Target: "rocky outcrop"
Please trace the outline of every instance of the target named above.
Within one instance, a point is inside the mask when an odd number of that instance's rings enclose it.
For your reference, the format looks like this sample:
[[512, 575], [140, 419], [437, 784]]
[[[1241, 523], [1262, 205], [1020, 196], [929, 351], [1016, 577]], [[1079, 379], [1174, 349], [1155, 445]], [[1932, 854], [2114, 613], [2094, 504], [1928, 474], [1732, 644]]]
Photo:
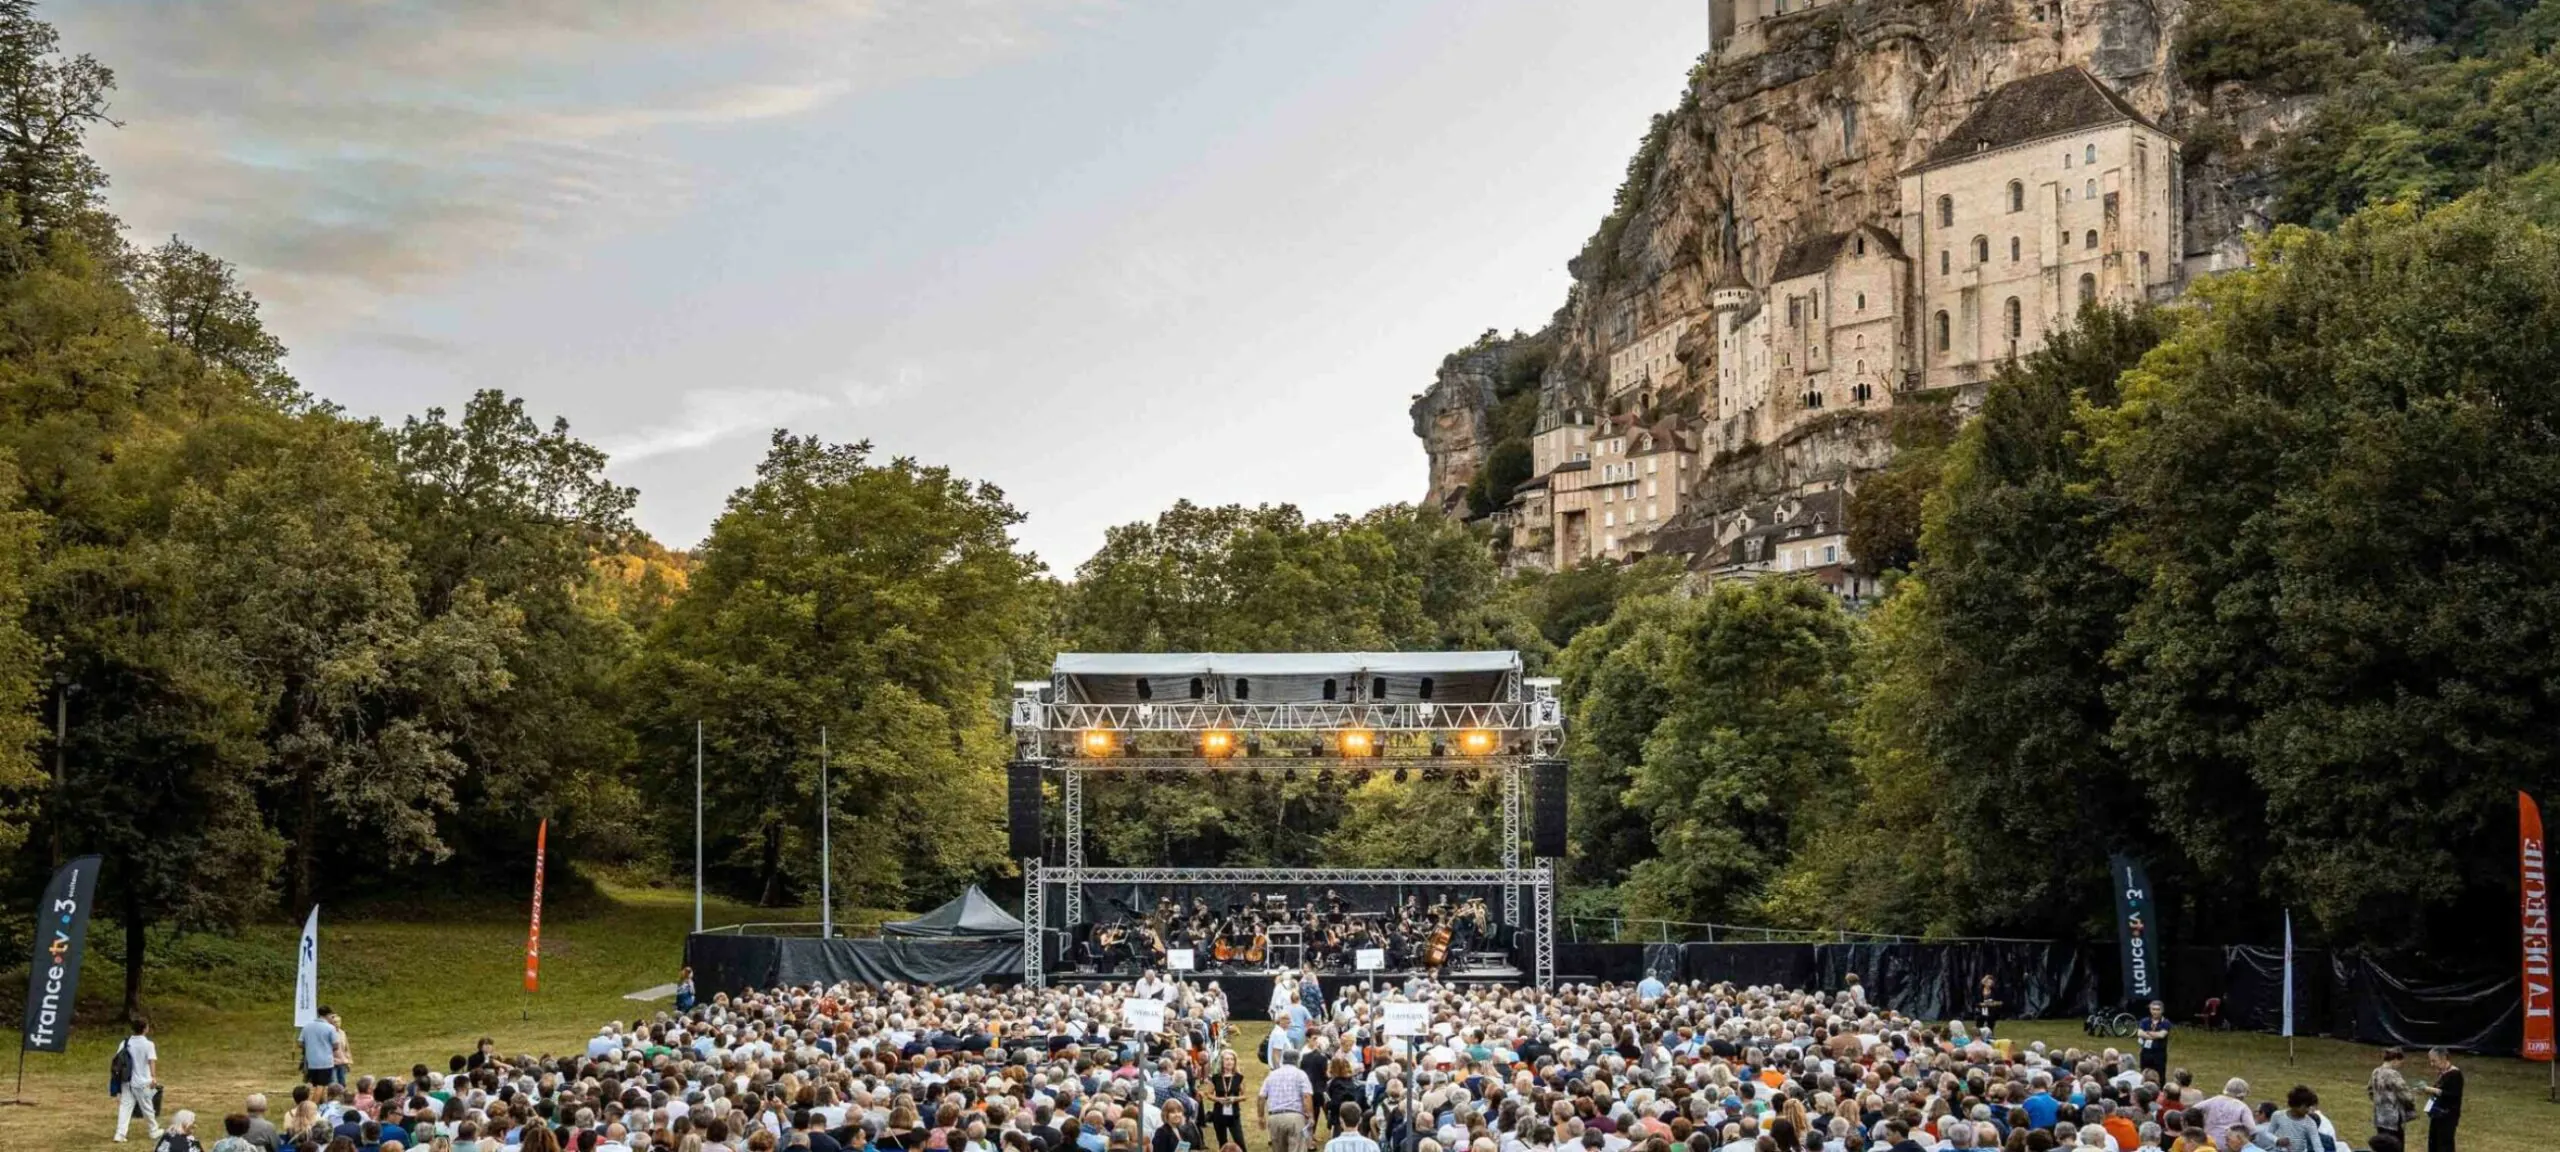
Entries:
[[[1552, 330], [1557, 346], [1541, 410], [1577, 407], [1613, 415], [1603, 376], [1611, 352], [1679, 317], [1705, 317], [1713, 289], [1733, 284], [1766, 288], [1780, 253], [1795, 241], [1871, 223], [1893, 230], [1901, 212], [1898, 178], [2001, 84], [2069, 66], [2084, 66], [2160, 127], [2198, 145], [2187, 150], [2183, 232], [2191, 273], [2209, 272], [2245, 259], [2245, 235], [2262, 227], [2274, 192], [2263, 171], [2269, 143], [2302, 122], [2309, 105], [2191, 92], [2178, 80], [2172, 52], [2189, 0], [1834, 0], [1761, 21], [1731, 47], [1702, 58], [1676, 108], [1658, 118], [1613, 213], [1570, 267], [1575, 285]], [[1450, 363], [1414, 407], [1416, 430], [1430, 454], [1434, 505], [1464, 512], [1465, 500], [1450, 502], [1485, 460], [1489, 393], [1473, 370]], [[1715, 476], [1713, 457], [1701, 462], [1700, 490], [1739, 500], [1765, 498], [1816, 473], [1881, 465], [1882, 434], [1848, 434], [1837, 421], [1747, 455], [1752, 463], [1731, 479]], [[1681, 342], [1682, 375], [1701, 393], [1717, 379], [1703, 334]], [[1713, 412], [1712, 396], [1650, 396], [1657, 411]]]

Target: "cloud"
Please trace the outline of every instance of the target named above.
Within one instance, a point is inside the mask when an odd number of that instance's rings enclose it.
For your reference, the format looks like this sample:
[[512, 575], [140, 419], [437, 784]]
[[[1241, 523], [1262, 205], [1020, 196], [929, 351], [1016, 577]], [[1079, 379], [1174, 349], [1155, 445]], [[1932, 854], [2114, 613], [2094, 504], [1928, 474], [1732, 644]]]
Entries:
[[461, 270], [533, 257], [682, 210], [704, 177], [679, 160], [674, 137], [805, 115], [871, 88], [987, 67], [1037, 48], [1054, 18], [1091, 6], [1092, 0], [101, 0], [56, 11], [69, 49], [93, 53], [119, 71], [118, 129], [100, 129], [92, 143], [115, 180], [112, 205], [142, 239], [180, 233], [240, 264], [253, 288], [308, 315], [318, 312], [352, 323], [378, 310], [385, 297], [426, 288]]
[[778, 389], [704, 389], [686, 393], [679, 402], [677, 418], [605, 445], [605, 452], [619, 464], [701, 448], [738, 435], [780, 428], [799, 418], [832, 411], [847, 411], [885, 404], [921, 390], [922, 371], [911, 364], [901, 368], [887, 383], [853, 382], [830, 392]]

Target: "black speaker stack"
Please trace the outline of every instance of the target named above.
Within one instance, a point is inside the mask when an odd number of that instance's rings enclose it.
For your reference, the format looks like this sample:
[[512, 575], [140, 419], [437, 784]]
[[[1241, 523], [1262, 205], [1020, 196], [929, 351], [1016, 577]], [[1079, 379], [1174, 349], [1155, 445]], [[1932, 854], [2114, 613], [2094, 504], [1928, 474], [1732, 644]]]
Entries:
[[1559, 758], [1542, 758], [1531, 763], [1532, 781], [1532, 855], [1539, 858], [1560, 858], [1566, 855], [1567, 827], [1567, 781], [1566, 762]]
[[1013, 761], [1007, 765], [1010, 858], [1018, 860], [1042, 857], [1042, 783], [1039, 763], [1030, 761]]

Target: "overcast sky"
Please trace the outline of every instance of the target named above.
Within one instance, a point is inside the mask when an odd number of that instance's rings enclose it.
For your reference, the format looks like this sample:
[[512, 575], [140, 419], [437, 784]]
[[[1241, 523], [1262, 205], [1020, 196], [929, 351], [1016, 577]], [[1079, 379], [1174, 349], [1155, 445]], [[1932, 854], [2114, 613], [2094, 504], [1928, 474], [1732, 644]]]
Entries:
[[1292, 502], [1318, 515], [1419, 498], [1426, 472], [1404, 410], [1446, 353], [1488, 327], [1536, 328], [1564, 299], [1564, 263], [1596, 225], [1650, 114], [1669, 108], [1706, 38], [1707, 4], [1681, 0], [51, 0], [40, 11], [118, 72], [117, 119], [94, 143], [137, 243], [180, 234], [241, 265], [306, 387], [359, 413], [396, 417], [500, 387], [612, 452], [616, 477], [641, 489], [641, 525], [674, 546], [696, 544], [778, 427], [875, 445], [999, 484], [1028, 518], [1020, 537], [1063, 574], [1092, 552], [1105, 525], [1149, 517], [1173, 501]]

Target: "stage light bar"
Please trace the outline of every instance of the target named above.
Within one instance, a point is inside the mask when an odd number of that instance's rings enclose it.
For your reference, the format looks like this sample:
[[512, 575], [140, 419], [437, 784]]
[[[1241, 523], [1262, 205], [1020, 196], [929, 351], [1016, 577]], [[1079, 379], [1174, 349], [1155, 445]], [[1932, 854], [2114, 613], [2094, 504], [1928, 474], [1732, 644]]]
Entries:
[[1200, 755], [1204, 758], [1215, 759], [1230, 756], [1237, 750], [1238, 745], [1236, 736], [1233, 732], [1222, 730], [1208, 730], [1201, 734], [1199, 743]]
[[1346, 758], [1369, 757], [1377, 753], [1376, 735], [1367, 729], [1346, 729], [1340, 732], [1338, 739], [1341, 755]]
[[1113, 753], [1117, 745], [1116, 734], [1106, 729], [1088, 729], [1081, 734], [1079, 745], [1084, 755], [1091, 757], [1106, 757]]
[[1498, 739], [1492, 731], [1481, 729], [1471, 729], [1460, 732], [1458, 745], [1464, 755], [1478, 757], [1492, 755], [1498, 747]]

